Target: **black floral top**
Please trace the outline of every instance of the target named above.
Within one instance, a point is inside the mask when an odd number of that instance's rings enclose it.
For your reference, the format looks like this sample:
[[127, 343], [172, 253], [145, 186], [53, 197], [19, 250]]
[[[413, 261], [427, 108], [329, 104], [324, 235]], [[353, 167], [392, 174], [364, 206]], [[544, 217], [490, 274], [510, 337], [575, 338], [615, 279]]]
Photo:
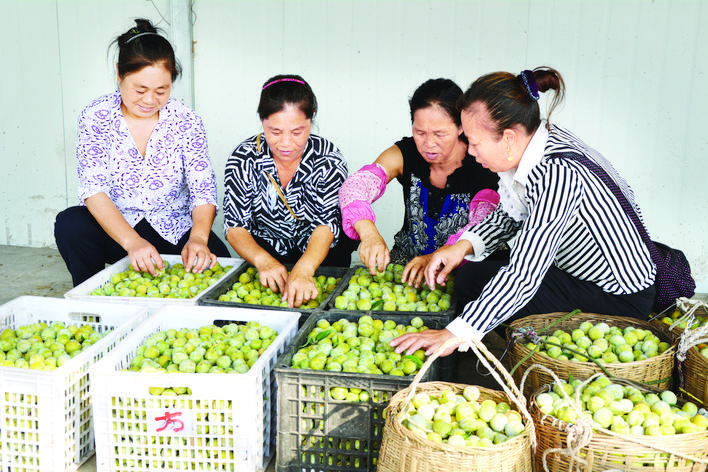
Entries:
[[413, 137], [406, 137], [395, 143], [403, 154], [404, 166], [403, 173], [397, 179], [403, 188], [405, 216], [402, 228], [394, 237], [394, 248], [407, 254], [409, 258], [432, 253], [438, 248], [444, 245], [450, 235], [454, 234], [468, 222], [470, 201], [478, 191], [489, 188], [496, 190], [498, 186], [498, 175], [479, 165], [469, 153], [463, 161], [462, 166], [454, 171], [448, 178], [445, 189], [438, 189], [430, 183], [430, 166], [417, 149]]

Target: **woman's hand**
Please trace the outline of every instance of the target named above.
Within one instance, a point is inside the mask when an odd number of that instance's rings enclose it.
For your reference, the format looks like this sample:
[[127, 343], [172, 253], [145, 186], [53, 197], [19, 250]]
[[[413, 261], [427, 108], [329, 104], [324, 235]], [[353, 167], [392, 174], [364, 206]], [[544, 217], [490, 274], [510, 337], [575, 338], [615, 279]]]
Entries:
[[213, 268], [217, 261], [217, 256], [211, 253], [207, 245], [206, 241], [201, 240], [200, 238], [190, 237], [181, 252], [182, 261], [187, 272], [201, 273], [208, 268]]
[[467, 254], [473, 253], [473, 249], [471, 243], [466, 240], [461, 240], [450, 246], [442, 246], [433, 253], [425, 269], [425, 277], [426, 283], [432, 291], [436, 288], [436, 284], [444, 286], [451, 271], [457, 267]]
[[158, 271], [164, 270], [164, 263], [159, 253], [155, 247], [136, 233], [134, 238], [132, 238], [125, 244], [124, 248], [128, 254], [129, 259], [132, 266], [135, 270], [143, 272], [149, 272], [152, 276], [156, 276]]
[[390, 254], [387, 245], [371, 220], [359, 220], [353, 225], [361, 239], [359, 250], [360, 261], [367, 267], [372, 275], [379, 273], [384, 271], [390, 262]]
[[86, 207], [106, 233], [124, 249], [127, 253], [131, 264], [134, 269], [143, 272], [149, 272], [152, 276], [156, 276], [158, 271], [164, 270], [164, 264], [159, 253], [153, 245], [143, 238], [130, 226], [116, 206], [106, 193], [100, 192], [84, 200]]
[[425, 269], [432, 257], [432, 254], [414, 257], [404, 268], [401, 279], [403, 283], [408, 283], [408, 285], [414, 285], [416, 289], [419, 287], [424, 278], [425, 273]]
[[288, 277], [287, 269], [275, 259], [268, 255], [268, 259], [264, 257], [265, 261], [254, 264], [258, 272], [260, 283], [265, 287], [270, 288], [273, 292], [280, 293], [284, 293]]
[[[412, 354], [419, 349], [424, 349], [427, 356], [432, 355], [450, 339], [455, 337], [453, 333], [446, 329], [440, 330], [426, 330], [416, 333], [406, 333], [394, 339], [389, 343], [395, 350], [399, 354], [405, 351], [408, 355]], [[452, 344], [441, 353], [440, 358], [449, 355], [461, 344], [462, 340], [457, 343]]]
[[195, 207], [192, 211], [192, 227], [190, 230], [190, 236], [181, 253], [183, 263], [187, 272], [201, 273], [208, 268], [213, 268], [217, 261], [217, 256], [212, 254], [208, 246], [208, 242], [212, 226], [216, 212], [216, 206], [209, 204], [203, 204]]
[[289, 275], [287, 281], [285, 288], [283, 292], [282, 300], [286, 300], [289, 308], [296, 308], [310, 300], [318, 297], [319, 293], [313, 279], [313, 275], [308, 273], [308, 271], [302, 270], [295, 266]]
[[325, 225], [320, 225], [315, 228], [310, 236], [307, 247], [303, 254], [293, 268], [288, 278], [286, 287], [283, 293], [283, 300], [287, 300], [289, 308], [298, 307], [302, 304], [317, 297], [319, 293], [314, 282], [314, 273], [326, 257], [334, 239], [334, 235], [329, 227]]

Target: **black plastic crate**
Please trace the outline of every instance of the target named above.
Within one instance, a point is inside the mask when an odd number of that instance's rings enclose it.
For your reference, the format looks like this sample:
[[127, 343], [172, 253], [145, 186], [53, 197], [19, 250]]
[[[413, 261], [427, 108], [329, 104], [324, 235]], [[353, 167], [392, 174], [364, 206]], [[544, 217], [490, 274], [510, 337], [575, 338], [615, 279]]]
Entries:
[[[362, 312], [321, 312], [312, 314], [298, 331], [287, 351], [279, 358], [275, 368], [278, 388], [276, 472], [344, 471], [375, 471], [375, 463], [381, 443], [385, 421], [383, 412], [393, 395], [398, 391], [409, 386], [414, 376], [399, 376], [376, 374], [367, 374], [292, 368], [292, 356], [307, 342], [307, 338], [319, 320], [326, 320], [331, 323], [343, 318], [353, 322], [362, 316]], [[328, 394], [333, 387], [358, 388], [370, 393], [367, 401], [352, 402], [344, 400], [336, 400]], [[420, 317], [429, 329], [443, 329], [450, 321], [450, 316], [442, 313], [427, 313], [427, 317]], [[418, 313], [392, 314], [371, 316], [383, 320], [392, 319], [398, 323], [408, 324]], [[423, 377], [424, 381], [439, 380], [439, 367], [436, 361]]]
[[[284, 311], [296, 311], [308, 315], [322, 310], [326, 307], [329, 300], [334, 294], [339, 286], [345, 279], [351, 269], [341, 267], [327, 267], [321, 266], [315, 272], [315, 277], [322, 275], [329, 277], [342, 278], [335, 289], [322, 301], [318, 307], [312, 308], [306, 308], [302, 306], [297, 308], [292, 308], [276, 306], [252, 304], [237, 302], [219, 300], [220, 296], [228, 292], [244, 272], [253, 265], [245, 261], [229, 276], [217, 282], [212, 290], [199, 300], [199, 305], [249, 308]], [[288, 271], [292, 269], [293, 265], [285, 265]]]
[[456, 310], [457, 302], [457, 297], [454, 291], [451, 295], [450, 309], [437, 312], [421, 311], [388, 311], [380, 309], [364, 310], [343, 310], [335, 307], [335, 298], [340, 295], [348, 288], [351, 277], [355, 275], [356, 270], [364, 268], [363, 264], [352, 267], [330, 295], [325, 306], [325, 310], [342, 313], [351, 313], [361, 315], [367, 314], [373, 316], [400, 315], [410, 315], [419, 316], [425, 320], [428, 317], [435, 315], [447, 316], [451, 320]]

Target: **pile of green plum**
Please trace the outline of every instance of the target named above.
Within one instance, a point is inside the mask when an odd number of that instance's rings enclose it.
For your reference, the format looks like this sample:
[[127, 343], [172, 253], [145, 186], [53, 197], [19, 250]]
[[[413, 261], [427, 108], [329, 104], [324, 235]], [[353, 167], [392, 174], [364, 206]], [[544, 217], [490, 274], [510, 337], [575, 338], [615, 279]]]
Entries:
[[489, 447], [501, 443], [521, 434], [525, 428], [521, 415], [518, 411], [512, 410], [508, 402], [498, 402], [490, 398], [480, 401], [480, 389], [475, 386], [466, 386], [460, 395], [448, 387], [434, 395], [424, 392], [416, 393], [407, 407], [399, 416], [401, 424], [413, 432], [435, 442], [458, 446]]
[[578, 398], [580, 402], [579, 408], [601, 427], [620, 434], [654, 436], [662, 436], [708, 431], [708, 416], [703, 416], [694, 402], [686, 402], [681, 406], [677, 405], [677, 396], [667, 389], [658, 393], [642, 391], [635, 387], [611, 382], [606, 376], [600, 376], [583, 387], [583, 382], [577, 379], [570, 382], [556, 382], [550, 392], [539, 393], [535, 397], [535, 403], [541, 412], [559, 419], [567, 423], [575, 423], [579, 415], [560, 390], [564, 389], [570, 399]]
[[[299, 349], [292, 357], [292, 367], [298, 369], [308, 369], [338, 372], [353, 372], [369, 374], [384, 374], [402, 376], [415, 374], [421, 368], [426, 356], [422, 349], [411, 355], [400, 355], [388, 344], [392, 339], [408, 332], [419, 332], [427, 329], [420, 317], [413, 318], [409, 325], [398, 324], [391, 319], [383, 321], [364, 314], [356, 322], [342, 318], [330, 324], [325, 318], [318, 320], [315, 328], [309, 333], [307, 344]], [[338, 390], [329, 393], [336, 399], [347, 399], [347, 393]]]
[[[676, 308], [672, 313], [665, 316], [660, 319], [661, 322], [669, 326], [670, 326], [675, 322], [683, 317], [684, 313]], [[703, 326], [708, 325], [708, 315], [695, 315], [690, 327], [691, 329], [695, 329]], [[680, 329], [684, 329], [688, 328], [688, 319], [684, 319], [675, 326]]]
[[183, 299], [192, 298], [215, 283], [233, 267], [231, 266], [222, 266], [218, 261], [212, 269], [207, 269], [201, 273], [186, 272], [183, 263], [177, 263], [170, 265], [167, 261], [163, 261], [165, 268], [154, 277], [148, 272], [136, 271], [130, 264], [126, 271], [116, 273], [112, 275], [110, 281], [92, 291], [89, 295], [104, 296], [143, 297], [158, 298], [178, 298]]
[[708, 358], [708, 344], [704, 343], [695, 346], [695, 348], [702, 356]]
[[[218, 297], [220, 301], [243, 303], [263, 306], [286, 307], [288, 306], [287, 300], [282, 300], [282, 295], [272, 291], [269, 287], [265, 287], [260, 283], [259, 274], [255, 267], [250, 267], [238, 276], [238, 281], [233, 284], [230, 290]], [[305, 303], [299, 308], [310, 309], [317, 308], [335, 288], [342, 278], [322, 275], [316, 275], [313, 279], [318, 291], [318, 296]]]
[[575, 361], [579, 362], [622, 363], [644, 360], [661, 354], [670, 348], [670, 344], [662, 341], [651, 331], [630, 326], [621, 329], [615, 326], [610, 327], [607, 323], [601, 322], [594, 324], [589, 321], [585, 321], [580, 324], [578, 328], [568, 331], [557, 329], [549, 336], [540, 336], [544, 343], [539, 346], [529, 342], [526, 347], [532, 350], [538, 347], [540, 352], [554, 359]]
[[[255, 321], [250, 321], [244, 324], [231, 323], [220, 327], [213, 325], [206, 325], [196, 328], [170, 329], [156, 332], [148, 336], [137, 349], [128, 370], [146, 373], [164, 372], [169, 373], [246, 373], [276, 338], [279, 333], [270, 327], [261, 325]], [[158, 392], [156, 388], [152, 393], [166, 395], [179, 394], [185, 392]]]
[[437, 286], [432, 292], [427, 285], [423, 284], [418, 288], [402, 283], [401, 278], [404, 266], [397, 264], [389, 264], [384, 271], [374, 276], [365, 268], [361, 267], [357, 268], [352, 276], [346, 289], [334, 301], [335, 309], [346, 310], [367, 311], [371, 310], [394, 311], [442, 312], [450, 309], [454, 290], [454, 276], [451, 275], [445, 286]]
[[[660, 321], [669, 326], [684, 316], [683, 312], [677, 309], [672, 312], [672, 313], [661, 318]], [[690, 329], [694, 330], [708, 325], [708, 315], [694, 315], [694, 318], [691, 324]], [[701, 343], [693, 347], [703, 356], [708, 358], [708, 343]], [[690, 327], [688, 325], [688, 320], [685, 319], [676, 325], [677, 328], [684, 330]]]
[[48, 325], [45, 321], [21, 326], [15, 329], [5, 328], [0, 334], [0, 367], [15, 367], [49, 371], [61, 366], [87, 348], [102, 338], [106, 334], [95, 331], [91, 325], [74, 325], [56, 321]]

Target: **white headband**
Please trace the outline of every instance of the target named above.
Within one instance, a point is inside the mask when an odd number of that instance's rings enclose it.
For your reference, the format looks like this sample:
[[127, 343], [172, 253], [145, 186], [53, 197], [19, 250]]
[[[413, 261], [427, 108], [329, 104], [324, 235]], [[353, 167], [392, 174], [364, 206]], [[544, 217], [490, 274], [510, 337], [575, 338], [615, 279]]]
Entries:
[[143, 32], [138, 34], [137, 34], [126, 41], [125, 45], [126, 44], [130, 43], [130, 42], [139, 37], [147, 35], [153, 35], [162, 36], [157, 33], [151, 32]]

